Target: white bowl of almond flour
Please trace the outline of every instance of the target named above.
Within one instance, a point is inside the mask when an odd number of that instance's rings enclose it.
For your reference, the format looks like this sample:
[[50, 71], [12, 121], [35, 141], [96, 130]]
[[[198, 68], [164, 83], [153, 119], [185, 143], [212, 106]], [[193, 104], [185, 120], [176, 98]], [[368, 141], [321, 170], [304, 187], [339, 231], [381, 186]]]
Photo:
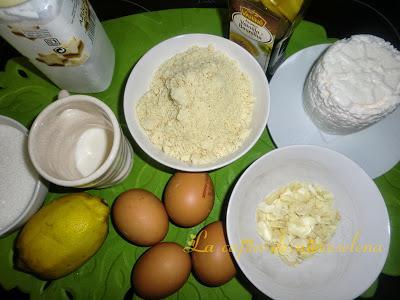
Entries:
[[27, 148], [28, 130], [18, 122], [10, 118], [0, 115], [0, 214], [0, 236], [8, 234], [19, 228], [39, 209], [44, 200], [48, 190], [45, 182], [41, 179], [30, 161]]
[[164, 41], [149, 50], [137, 63], [129, 76], [124, 93], [124, 114], [130, 132], [135, 141], [146, 154], [159, 163], [177, 170], [193, 172], [209, 171], [228, 165], [247, 153], [260, 137], [266, 126], [269, 114], [269, 86], [265, 75], [258, 63], [245, 49], [227, 39], [217, 36], [205, 34], [188, 34], [175, 37]]

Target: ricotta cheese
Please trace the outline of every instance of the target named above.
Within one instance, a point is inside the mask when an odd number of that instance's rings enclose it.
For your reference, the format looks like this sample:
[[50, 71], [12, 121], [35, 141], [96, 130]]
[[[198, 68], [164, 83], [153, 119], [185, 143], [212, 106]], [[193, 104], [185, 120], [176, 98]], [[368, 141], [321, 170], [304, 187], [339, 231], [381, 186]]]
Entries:
[[355, 35], [349, 38], [337, 41], [320, 57], [314, 65], [304, 85], [303, 102], [305, 111], [317, 127], [326, 133], [343, 135], [356, 132], [377, 122], [396, 109], [400, 103], [400, 52], [389, 43], [378, 37], [371, 35]]
[[237, 150], [249, 134], [254, 104], [252, 85], [249, 77], [240, 70], [238, 63], [222, 52], [218, 51], [211, 46], [207, 47], [200, 47], [196, 46], [174, 56], [161, 65], [154, 76], [149, 90], [138, 102], [136, 111], [140, 124], [153, 144], [169, 155], [180, 160], [196, 165], [211, 163]]

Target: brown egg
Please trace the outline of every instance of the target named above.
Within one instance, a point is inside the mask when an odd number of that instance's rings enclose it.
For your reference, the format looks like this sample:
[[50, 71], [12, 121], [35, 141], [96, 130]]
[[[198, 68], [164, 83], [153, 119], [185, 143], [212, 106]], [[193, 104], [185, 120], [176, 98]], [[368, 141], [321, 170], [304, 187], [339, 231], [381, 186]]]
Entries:
[[211, 286], [219, 286], [231, 280], [236, 275], [236, 269], [231, 256], [225, 235], [222, 221], [217, 221], [210, 224], [200, 231], [193, 246], [193, 251], [191, 254], [193, 269], [196, 276], [202, 283]]
[[146, 299], [160, 299], [172, 294], [181, 288], [185, 283], [190, 275], [191, 267], [191, 262], [190, 255], [178, 244], [170, 242], [163, 242], [152, 247], [143, 254], [135, 264], [132, 275], [132, 281], [135, 293]]
[[177, 225], [185, 227], [191, 227], [197, 225], [206, 219], [213, 207], [214, 201], [214, 187], [210, 177], [207, 173], [186, 173], [178, 172], [172, 176], [166, 187], [164, 197], [164, 204], [167, 212], [171, 220]]
[[136, 245], [145, 246], [153, 245], [161, 241], [167, 233], [169, 223], [168, 216], [162, 203], [155, 195], [148, 191], [141, 189], [131, 189], [121, 194], [113, 205], [112, 214], [114, 222], [119, 232], [127, 239]]

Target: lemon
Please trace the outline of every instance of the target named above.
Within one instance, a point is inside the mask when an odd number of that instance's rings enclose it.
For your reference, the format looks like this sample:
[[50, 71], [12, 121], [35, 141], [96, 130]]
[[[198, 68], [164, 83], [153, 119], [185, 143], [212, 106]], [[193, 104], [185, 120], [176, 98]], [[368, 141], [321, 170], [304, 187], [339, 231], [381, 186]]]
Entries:
[[101, 199], [85, 193], [77, 193], [64, 196], [55, 200], [38, 211], [26, 224], [20, 233], [16, 242], [17, 256], [17, 263], [18, 267], [26, 271], [34, 273], [44, 279], [55, 279], [66, 275], [77, 269], [96, 253], [106, 238], [108, 230], [108, 218], [110, 209]]

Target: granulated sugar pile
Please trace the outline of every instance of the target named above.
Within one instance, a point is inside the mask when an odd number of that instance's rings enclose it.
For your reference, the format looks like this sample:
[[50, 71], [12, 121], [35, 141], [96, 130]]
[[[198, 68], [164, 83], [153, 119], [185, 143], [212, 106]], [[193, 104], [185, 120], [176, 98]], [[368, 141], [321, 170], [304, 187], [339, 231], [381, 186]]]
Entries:
[[237, 63], [222, 52], [215, 50], [212, 46], [206, 47], [199, 47], [195, 46], [182, 53], [176, 55], [168, 60], [159, 68], [154, 77], [149, 91], [141, 98], [136, 108], [137, 115], [141, 124], [151, 141], [169, 155], [183, 161], [198, 165], [210, 163], [233, 152], [239, 148], [249, 133], [254, 104], [252, 85], [248, 76], [241, 71]]
[[27, 150], [27, 137], [24, 133], [12, 127], [4, 125], [0, 125], [0, 201], [0, 230], [11, 224], [24, 210], [31, 198], [35, 189], [37, 178], [32, 172], [33, 168], [30, 162]]

